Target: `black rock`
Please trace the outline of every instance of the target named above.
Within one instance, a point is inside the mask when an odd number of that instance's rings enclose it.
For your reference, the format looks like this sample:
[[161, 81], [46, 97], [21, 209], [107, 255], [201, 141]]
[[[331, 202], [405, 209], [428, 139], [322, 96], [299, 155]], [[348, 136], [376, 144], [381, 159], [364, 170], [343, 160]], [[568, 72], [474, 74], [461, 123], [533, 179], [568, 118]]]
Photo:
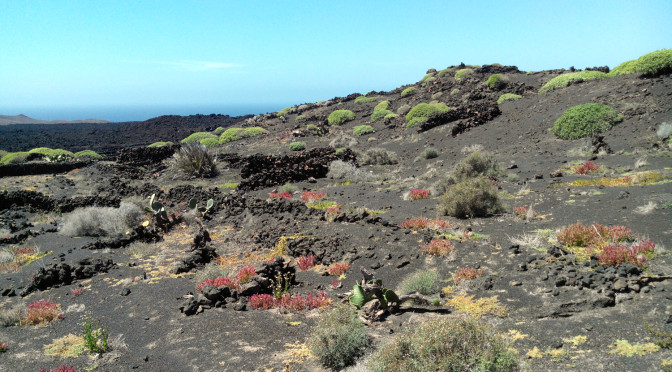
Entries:
[[128, 296], [131, 292], [132, 291], [128, 288], [123, 288], [120, 293], [121, 296]]

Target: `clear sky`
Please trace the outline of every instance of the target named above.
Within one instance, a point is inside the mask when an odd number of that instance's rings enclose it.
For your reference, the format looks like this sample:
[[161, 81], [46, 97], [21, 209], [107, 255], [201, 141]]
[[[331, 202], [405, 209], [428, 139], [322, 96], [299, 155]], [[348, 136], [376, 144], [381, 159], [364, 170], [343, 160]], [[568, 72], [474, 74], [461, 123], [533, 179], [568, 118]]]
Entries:
[[655, 50], [672, 47], [672, 1], [556, 1], [336, 1], [142, 1], [0, 0], [0, 114], [17, 114], [16, 108], [74, 106], [211, 106], [252, 105], [281, 108], [288, 105], [322, 100], [355, 92], [390, 89], [420, 80], [428, 68], [440, 69], [463, 62], [470, 64], [502, 63], [528, 70], [615, 65]]

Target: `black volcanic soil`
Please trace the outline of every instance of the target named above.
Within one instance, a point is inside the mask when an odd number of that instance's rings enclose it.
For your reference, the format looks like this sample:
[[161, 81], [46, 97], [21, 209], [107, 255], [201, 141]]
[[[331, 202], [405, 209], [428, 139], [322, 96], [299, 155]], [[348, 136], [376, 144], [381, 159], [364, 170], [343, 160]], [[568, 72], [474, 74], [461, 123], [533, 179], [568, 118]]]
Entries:
[[[376, 133], [356, 138], [357, 144], [349, 146], [357, 154], [376, 146], [396, 152], [400, 164], [360, 166], [375, 180], [348, 184], [324, 177], [321, 168], [338, 157], [328, 143], [340, 134], [351, 134], [355, 125], [368, 124], [375, 102], [355, 103], [356, 95], [298, 107], [296, 112], [280, 118], [273, 114], [251, 118], [237, 125], [263, 125], [271, 134], [226, 144], [218, 148], [220, 175], [210, 179], [186, 180], [170, 168], [165, 155], [141, 150], [64, 173], [0, 178], [0, 228], [8, 233], [1, 247], [39, 247], [47, 256], [16, 271], [3, 273], [0, 308], [45, 299], [60, 303], [66, 317], [45, 326], [13, 326], [0, 329], [0, 338], [10, 349], [0, 355], [0, 371], [37, 370], [65, 364], [105, 371], [179, 371], [324, 370], [314, 358], [292, 364], [288, 344], [304, 344], [322, 314], [318, 309], [284, 314], [276, 310], [254, 310], [236, 301], [214, 304], [204, 300], [193, 277], [203, 269], [192, 265], [214, 252], [234, 267], [237, 259], [252, 261], [257, 271], [275, 272], [261, 256], [287, 237], [287, 263], [306, 253], [314, 253], [322, 265], [348, 260], [352, 267], [340, 280], [343, 288], [331, 288], [332, 278], [319, 270], [297, 271], [294, 293], [323, 291], [335, 301], [361, 278], [360, 266], [372, 272], [394, 289], [408, 273], [435, 268], [446, 281], [459, 268], [479, 268], [484, 275], [463, 285], [466, 293], [478, 299], [495, 297], [507, 310], [506, 315], [487, 314], [481, 319], [509, 338], [524, 371], [659, 371], [672, 354], [667, 348], [643, 355], [626, 356], [613, 353], [616, 340], [644, 344], [656, 341], [642, 321], [669, 333], [672, 310], [672, 268], [667, 248], [672, 247], [672, 153], [656, 134], [659, 125], [672, 119], [672, 76], [644, 79], [631, 75], [577, 84], [539, 96], [538, 88], [563, 70], [528, 73], [509, 67], [485, 66], [460, 82], [448, 75], [419, 89], [414, 96], [400, 98], [403, 88], [371, 94], [391, 101], [391, 109], [436, 100], [456, 108], [457, 113], [434, 120], [432, 128], [405, 129], [403, 118], [372, 123]], [[453, 235], [480, 234], [478, 239], [455, 241], [455, 252], [445, 257], [424, 256], [419, 247], [433, 238], [432, 232], [400, 228], [405, 219], [420, 217], [436, 218], [438, 197], [415, 201], [403, 198], [412, 188], [432, 188], [477, 144], [494, 153], [509, 174], [496, 181], [508, 211], [497, 216], [464, 220], [448, 217]], [[201, 222], [210, 239], [209, 243], [196, 223], [179, 223], [164, 231], [149, 225], [118, 238], [66, 237], [57, 233], [67, 212], [86, 205], [118, 205], [122, 200], [146, 198], [155, 193], [171, 211], [186, 216], [188, 199], [215, 200], [213, 211]], [[624, 226], [656, 243], [656, 255], [643, 271], [629, 265], [613, 268], [579, 259], [553, 242], [556, 230], [577, 222]], [[570, 106], [593, 102], [608, 104], [624, 115], [624, 121], [605, 133], [602, 141], [612, 152], [592, 153], [590, 140], [563, 141], [549, 131], [555, 120]], [[100, 358], [86, 355], [64, 359], [43, 354], [43, 346], [70, 333], [79, 333], [86, 312], [100, 320], [120, 342]], [[100, 137], [99, 146], [110, 149], [184, 138], [188, 132], [232, 124], [233, 117], [218, 121], [203, 115], [161, 133], [158, 123], [141, 136], [119, 128], [144, 128], [141, 123], [119, 125], [113, 146]], [[460, 315], [456, 309], [443, 304], [439, 306], [412, 305], [367, 327], [376, 349], [403, 331], [433, 317]], [[291, 201], [269, 199], [269, 182], [288, 176], [299, 189], [323, 192], [346, 212], [331, 223], [321, 211], [305, 207], [298, 192]], [[571, 186], [573, 180], [596, 180], [604, 175], [573, 175], [568, 166], [590, 160], [609, 170], [606, 177], [653, 171], [660, 173], [661, 182], [627, 187]], [[322, 124], [334, 109], [351, 109], [357, 118], [321, 137], [305, 130], [306, 124]], [[482, 86], [491, 72], [504, 72], [512, 83], [499, 93]], [[38, 141], [56, 132], [23, 132], [27, 146], [16, 145], [15, 150], [47, 145]], [[131, 242], [145, 241], [154, 246], [154, 254], [140, 258], [129, 255]], [[66, 134], [50, 147], [95, 149], [92, 133], [84, 143], [68, 143]], [[532, 206], [539, 216], [528, 221], [513, 216], [513, 207]], [[549, 234], [532, 245], [519, 244], [516, 239], [546, 230]], [[307, 144], [301, 158], [288, 150], [288, 143], [299, 140]], [[415, 160], [430, 145], [439, 151], [438, 158]], [[501, 93], [519, 93], [522, 99], [495, 104]], [[365, 371], [366, 356], [352, 370]], [[225, 188], [225, 183], [242, 183], [240, 190]], [[308, 121], [296, 123], [299, 113]], [[85, 288], [77, 297], [70, 291]], [[175, 275], [177, 267], [188, 271]]]
[[228, 127], [245, 119], [250, 116], [232, 117], [227, 115], [212, 114], [184, 116], [166, 115], [140, 122], [61, 124], [50, 124], [8, 125], [0, 126], [0, 147], [4, 150], [11, 152], [20, 151], [39, 147], [60, 148], [75, 152], [89, 149], [102, 154], [113, 154], [124, 148], [140, 146], [145, 146], [158, 141], [167, 141], [176, 142], [186, 137], [193, 132], [204, 131], [212, 131], [219, 127]]

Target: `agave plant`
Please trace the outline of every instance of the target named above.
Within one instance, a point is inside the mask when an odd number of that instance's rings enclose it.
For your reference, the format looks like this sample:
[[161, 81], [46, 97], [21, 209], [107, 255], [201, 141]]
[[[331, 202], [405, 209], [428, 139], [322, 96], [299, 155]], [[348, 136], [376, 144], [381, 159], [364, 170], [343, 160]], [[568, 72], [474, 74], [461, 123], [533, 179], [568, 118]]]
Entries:
[[208, 150], [205, 146], [197, 142], [189, 142], [182, 144], [181, 148], [174, 154], [173, 165], [191, 178], [198, 178], [211, 177], [217, 175], [216, 163], [216, 159]]

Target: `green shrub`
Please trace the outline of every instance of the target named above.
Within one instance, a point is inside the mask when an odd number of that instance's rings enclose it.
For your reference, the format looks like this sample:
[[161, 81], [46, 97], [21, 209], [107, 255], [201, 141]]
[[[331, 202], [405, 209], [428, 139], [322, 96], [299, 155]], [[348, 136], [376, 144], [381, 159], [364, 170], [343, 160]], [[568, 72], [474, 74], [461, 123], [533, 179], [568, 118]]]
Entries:
[[277, 117], [278, 116], [286, 117], [289, 114], [296, 112], [296, 108], [294, 107], [288, 107], [281, 110], [277, 113]]
[[440, 78], [444, 78], [442, 77], [446, 76], [452, 72], [452, 70], [451, 68], [447, 68], [442, 70], [441, 69], [438, 73], [438, 77]]
[[295, 119], [296, 122], [298, 123], [302, 123], [306, 121], [307, 119], [308, 118], [304, 115], [298, 115]]
[[106, 328], [102, 327], [98, 321], [95, 321], [89, 316], [84, 319], [83, 326], [83, 335], [85, 347], [92, 353], [104, 353], [109, 349], [108, 342], [109, 331]]
[[608, 76], [616, 76], [624, 74], [639, 73], [645, 76], [650, 77], [658, 76], [672, 73], [672, 49], [664, 49], [643, 55], [636, 60], [627, 61], [622, 63], [610, 72]]
[[485, 83], [490, 89], [495, 90], [500, 90], [504, 88], [508, 83], [508, 78], [505, 76], [498, 74], [493, 74], [487, 79]]
[[261, 135], [267, 134], [270, 132], [269, 131], [261, 127], [247, 127], [249, 128], [245, 128], [246, 134], [249, 137], [255, 137]]
[[438, 208], [440, 214], [447, 215], [459, 218], [467, 218], [486, 217], [498, 213], [504, 212], [504, 209], [499, 198], [497, 189], [489, 179], [481, 177], [475, 178], [467, 178], [449, 187], [447, 191], [441, 196]]
[[182, 140], [181, 139], [181, 143], [195, 142], [199, 142], [204, 139], [209, 138], [213, 139], [217, 139], [219, 138], [215, 135], [211, 133], [207, 132], [195, 132], [190, 135]]
[[425, 103], [419, 103], [409, 111], [406, 115], [406, 122], [407, 120], [406, 128], [412, 128], [417, 126], [431, 117], [441, 113], [443, 113], [448, 111], [452, 109], [442, 103], [435, 103], [431, 104]]
[[371, 122], [375, 122], [379, 120], [392, 113], [389, 109], [390, 102], [386, 100], [377, 104], [374, 108], [373, 113], [371, 116]]
[[302, 142], [296, 141], [298, 142], [294, 142], [290, 143], [289, 148], [292, 151], [300, 151], [304, 150], [306, 146], [304, 142]]
[[360, 95], [362, 96], [358, 96], [355, 100], [355, 103], [367, 103], [376, 101], [379, 98], [377, 97], [368, 97], [365, 95]]
[[174, 143], [170, 142], [155, 142], [151, 144], [146, 147], [152, 148], [155, 148], [172, 145]]
[[360, 136], [368, 134], [375, 132], [374, 131], [373, 127], [369, 125], [358, 125], [360, 126], [356, 126], [353, 130], [353, 135], [358, 136]]
[[344, 304], [336, 304], [333, 309], [323, 314], [318, 324], [314, 329], [311, 334], [308, 341], [312, 354], [325, 366], [334, 369], [340, 369], [353, 364], [357, 357], [363, 354], [365, 348], [369, 345], [369, 341], [364, 324], [360, 320], [355, 310], [349, 306]]
[[329, 115], [328, 119], [328, 123], [331, 125], [338, 126], [355, 119], [355, 115], [352, 111], [348, 110], [335, 110]]
[[396, 337], [391, 343], [381, 348], [371, 356], [369, 366], [373, 372], [432, 371], [468, 371], [497, 372], [518, 371], [518, 365], [516, 356], [502, 337], [493, 332], [489, 327], [474, 320], [442, 317], [430, 320]]
[[30, 154], [27, 152], [15, 152], [13, 153], [9, 153], [3, 156], [0, 160], [0, 164], [16, 164], [25, 162]]
[[225, 128], [220, 126], [221, 127], [216, 128], [213, 132], [213, 134], [214, 134], [218, 136], [225, 131]]
[[0, 150], [0, 158], [4, 157], [5, 155], [9, 154], [9, 152], [4, 150]]
[[399, 117], [399, 114], [393, 113], [394, 112], [390, 112], [385, 115], [384, 119], [390, 119]]
[[397, 293], [402, 294], [408, 294], [412, 292], [417, 292], [423, 295], [431, 295], [436, 293], [439, 291], [440, 279], [438, 271], [434, 269], [429, 270], [421, 269], [407, 275], [398, 286]]
[[198, 142], [208, 148], [214, 147], [220, 144], [220, 142], [218, 138], [206, 138], [201, 140]]
[[497, 161], [492, 153], [485, 151], [474, 151], [465, 158], [456, 164], [453, 173], [454, 177], [459, 181], [468, 178], [479, 177], [496, 178], [500, 177], [503, 173], [501, 166]]
[[474, 70], [469, 68], [465, 68], [457, 71], [454, 76], [457, 81], [461, 80], [468, 75], [473, 73], [474, 71]]
[[622, 121], [623, 117], [614, 109], [606, 105], [597, 103], [578, 105], [566, 110], [560, 118], [555, 121], [552, 130], [559, 138], [572, 140], [585, 137], [608, 130], [615, 124]]
[[83, 151], [76, 152], [74, 155], [74, 157], [86, 157], [97, 158], [101, 158], [103, 157], [99, 154], [91, 150], [81, 150]]
[[408, 87], [401, 92], [401, 97], [405, 97], [410, 96], [416, 93], [417, 89], [416, 87]]
[[360, 157], [362, 164], [367, 165], [388, 165], [397, 164], [398, 162], [396, 153], [387, 150], [383, 148], [370, 148]]
[[512, 100], [516, 100], [522, 98], [520, 95], [510, 93], [506, 93], [504, 94], [503, 94], [498, 98], [497, 103], [500, 104], [505, 101]]
[[427, 159], [432, 159], [438, 157], [439, 155], [438, 151], [434, 148], [430, 147], [424, 149], [421, 155], [422, 158]]
[[27, 153], [32, 154], [39, 154], [44, 156], [47, 160], [51, 161], [64, 160], [75, 155], [71, 152], [66, 150], [60, 149], [52, 149], [44, 147], [32, 149]]
[[422, 86], [426, 86], [427, 84], [437, 80], [437, 79], [434, 73], [429, 73], [425, 75], [421, 81], [422, 82]]
[[557, 76], [549, 81], [545, 85], [540, 88], [539, 93], [544, 93], [552, 91], [558, 89], [564, 88], [573, 83], [579, 83], [585, 81], [604, 79], [608, 77], [605, 73], [598, 71], [578, 71], [580, 72], [567, 73]]
[[330, 162], [327, 177], [331, 179], [337, 179], [353, 183], [362, 182], [366, 181], [371, 180], [374, 176], [351, 163], [338, 160]]
[[173, 156], [173, 166], [177, 169], [181, 171], [187, 176], [191, 178], [200, 177], [211, 177], [217, 174], [215, 159], [205, 146], [197, 142], [186, 142]]
[[224, 144], [230, 142], [234, 141], [239, 140], [247, 136], [247, 131], [243, 128], [231, 127], [233, 128], [229, 128], [220, 135], [219, 139], [220, 143]]

